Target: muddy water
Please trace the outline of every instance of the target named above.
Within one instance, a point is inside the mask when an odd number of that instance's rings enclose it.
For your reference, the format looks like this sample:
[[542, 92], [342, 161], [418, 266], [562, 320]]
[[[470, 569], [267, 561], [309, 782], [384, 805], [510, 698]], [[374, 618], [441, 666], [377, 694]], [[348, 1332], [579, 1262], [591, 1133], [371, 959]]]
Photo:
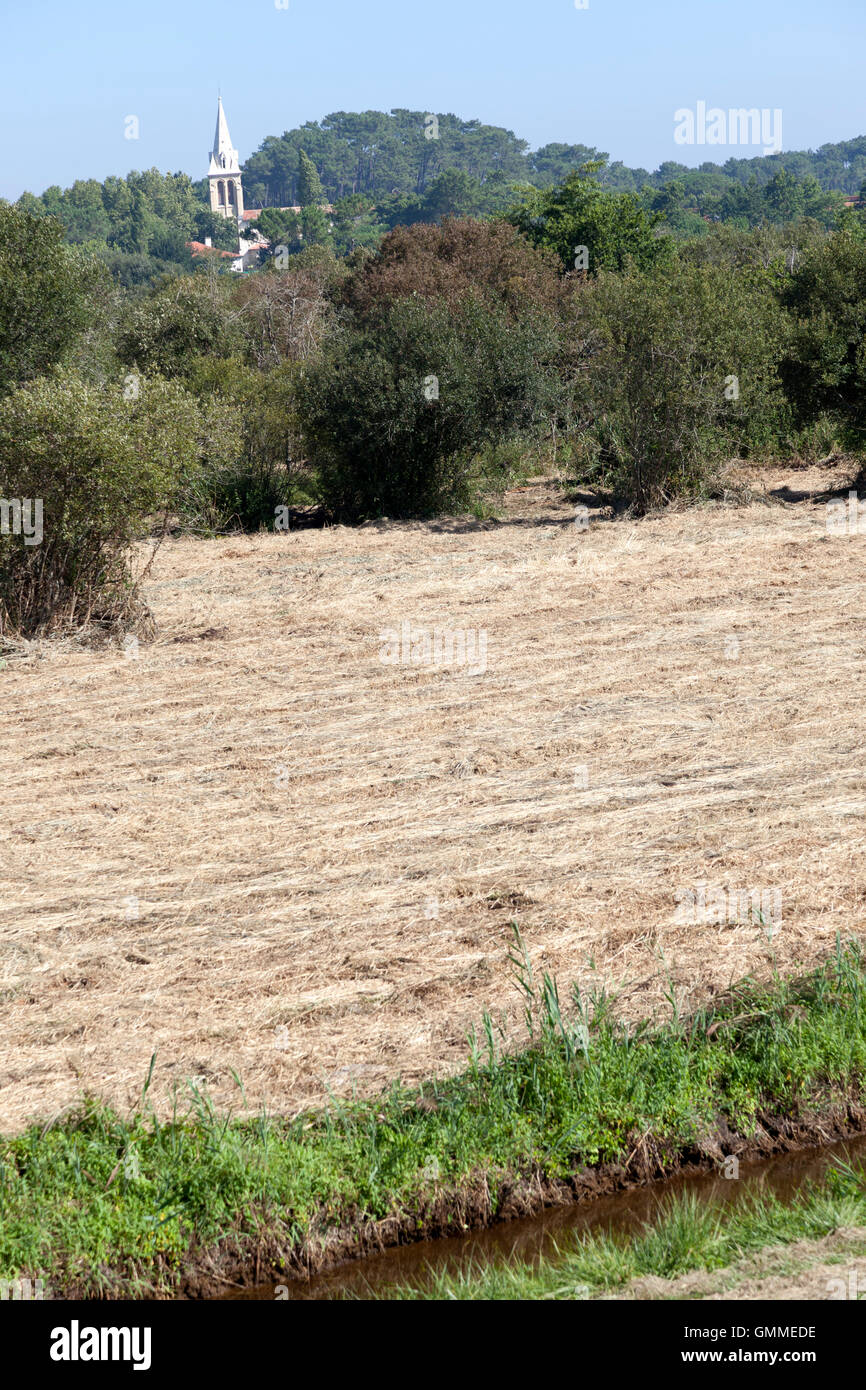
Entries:
[[[866, 1136], [860, 1138], [751, 1164], [741, 1163], [739, 1181], [727, 1180], [714, 1174], [680, 1176], [642, 1188], [628, 1190], [585, 1203], [551, 1209], [534, 1218], [504, 1223], [460, 1237], [448, 1237], [394, 1248], [362, 1260], [346, 1262], [312, 1278], [286, 1281], [290, 1300], [335, 1299], [347, 1294], [362, 1298], [383, 1293], [395, 1283], [423, 1287], [434, 1272], [457, 1273], [471, 1264], [487, 1266], [515, 1259], [536, 1262], [549, 1257], [573, 1235], [600, 1229], [625, 1234], [653, 1220], [662, 1199], [691, 1192], [704, 1200], [733, 1205], [747, 1193], [761, 1190], [789, 1202], [806, 1183], [822, 1179], [836, 1158], [866, 1166]], [[275, 1285], [271, 1283], [253, 1288], [229, 1292], [225, 1298], [262, 1300], [275, 1298]]]

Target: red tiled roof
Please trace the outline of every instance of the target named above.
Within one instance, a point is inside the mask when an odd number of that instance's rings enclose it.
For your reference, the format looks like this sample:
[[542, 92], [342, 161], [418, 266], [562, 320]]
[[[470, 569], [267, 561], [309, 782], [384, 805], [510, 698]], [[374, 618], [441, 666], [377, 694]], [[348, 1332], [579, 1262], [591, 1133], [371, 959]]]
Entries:
[[204, 243], [196, 241], [191, 241], [186, 243], [193, 257], [205, 254], [211, 254], [215, 253], [222, 257], [227, 257], [235, 260], [241, 253], [222, 250], [209, 246]]
[[[263, 211], [288, 211], [300, 214], [303, 210], [299, 204], [294, 206], [266, 209], [261, 208], [257, 209], [246, 209], [243, 214], [243, 221], [249, 221], [258, 218]], [[321, 205], [322, 211], [329, 212], [333, 212], [333, 207], [329, 203]]]

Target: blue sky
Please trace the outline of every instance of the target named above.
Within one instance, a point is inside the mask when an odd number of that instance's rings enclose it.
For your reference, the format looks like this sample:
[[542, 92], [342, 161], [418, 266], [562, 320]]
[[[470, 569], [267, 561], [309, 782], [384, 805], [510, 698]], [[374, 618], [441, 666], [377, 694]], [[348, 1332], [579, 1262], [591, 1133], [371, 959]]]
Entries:
[[[784, 149], [808, 148], [866, 133], [863, 63], [866, 50], [866, 2], [857, 0], [589, 0], [589, 9], [576, 9], [575, 0], [287, 0], [208, 0], [204, 5], [172, 0], [27, 0], [24, 4], [3, 0], [4, 70], [0, 96], [4, 149], [0, 196], [13, 199], [21, 193], [151, 166], [202, 177], [213, 132], [217, 89], [220, 85], [234, 143], [247, 158], [265, 137], [336, 111], [407, 107], [474, 117], [510, 128], [534, 147], [552, 140], [593, 144], [628, 163], [654, 169], [666, 158], [692, 164], [760, 150], [676, 145], [673, 112], [706, 101], [708, 106], [782, 108]], [[139, 140], [123, 138], [127, 115], [140, 118]]]

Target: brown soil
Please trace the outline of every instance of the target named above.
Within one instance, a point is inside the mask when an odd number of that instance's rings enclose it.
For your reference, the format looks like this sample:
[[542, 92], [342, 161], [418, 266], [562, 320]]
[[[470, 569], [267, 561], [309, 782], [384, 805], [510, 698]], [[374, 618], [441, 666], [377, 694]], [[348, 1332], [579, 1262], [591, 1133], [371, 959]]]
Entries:
[[[467, 1032], [487, 1006], [514, 1027], [521, 1008], [508, 971], [509, 921], [518, 920], [536, 966], [568, 985], [620, 987], [619, 1009], [632, 1018], [663, 1010], [669, 970], [684, 1013], [747, 973], [806, 969], [866, 921], [865, 782], [862, 729], [864, 536], [829, 537], [821, 491], [848, 478], [843, 461], [829, 468], [749, 475], [749, 504], [718, 503], [633, 521], [596, 508], [588, 532], [573, 525], [574, 508], [550, 481], [509, 494], [502, 522], [386, 523], [163, 545], [145, 589], [159, 635], [136, 656], [71, 641], [30, 643], [0, 652], [5, 734], [0, 751], [3, 849], [0, 890], [0, 1130], [59, 1114], [87, 1088], [124, 1108], [135, 1103], [155, 1050], [153, 1101], [166, 1114], [174, 1086], [194, 1077], [219, 1105], [241, 1107], [231, 1070], [243, 1077], [248, 1105], [290, 1114], [328, 1094], [372, 1093], [400, 1072], [410, 1082], [462, 1066]], [[381, 663], [382, 630], [403, 624], [487, 632], [487, 671]], [[784, 920], [771, 939], [754, 919], [707, 925], [676, 921], [677, 894], [705, 881], [727, 890], [781, 890]]]

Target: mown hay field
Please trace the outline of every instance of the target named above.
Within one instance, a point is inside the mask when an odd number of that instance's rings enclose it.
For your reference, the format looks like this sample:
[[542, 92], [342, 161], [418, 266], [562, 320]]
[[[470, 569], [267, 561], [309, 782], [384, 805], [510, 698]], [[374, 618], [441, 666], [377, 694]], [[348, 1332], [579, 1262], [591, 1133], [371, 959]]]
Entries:
[[[746, 973], [807, 968], [866, 920], [863, 583], [866, 535], [829, 535], [820, 490], [845, 479], [843, 466], [755, 476], [750, 504], [710, 504], [635, 521], [593, 513], [588, 531], [551, 481], [509, 493], [501, 522], [392, 523], [214, 540], [168, 540], [159, 552], [144, 591], [159, 626], [157, 641], [136, 650], [44, 641], [3, 651], [2, 836], [0, 923], [0, 1130], [59, 1115], [87, 1090], [125, 1107], [135, 1103], [156, 1052], [151, 1098], [164, 1115], [191, 1078], [223, 1106], [294, 1113], [306, 1104], [454, 1070], [465, 1062], [467, 1032], [487, 1008], [519, 1037], [522, 1006], [509, 972], [510, 923], [517, 920], [538, 974], [619, 990], [618, 1009], [632, 1018], [664, 1010], [672, 978], [684, 1013]], [[386, 632], [407, 624], [486, 641], [476, 666], [382, 661]], [[776, 893], [774, 920], [683, 920], [681, 903], [703, 883], [737, 903], [745, 890]]]

